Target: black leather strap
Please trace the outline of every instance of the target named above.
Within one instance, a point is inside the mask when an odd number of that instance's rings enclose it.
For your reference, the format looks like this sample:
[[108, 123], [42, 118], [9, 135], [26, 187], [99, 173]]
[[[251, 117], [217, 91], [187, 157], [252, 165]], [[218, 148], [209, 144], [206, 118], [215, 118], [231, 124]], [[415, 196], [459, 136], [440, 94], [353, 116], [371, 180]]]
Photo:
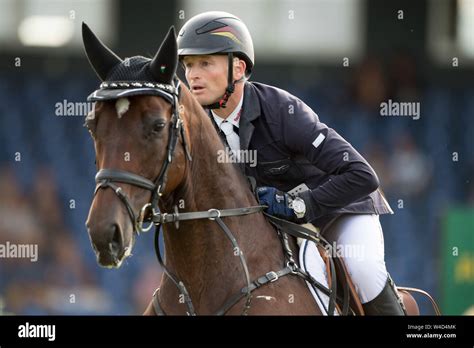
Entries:
[[273, 271], [269, 272], [250, 283], [250, 286], [245, 287], [241, 289], [239, 293], [236, 294], [227, 300], [220, 310], [217, 311], [216, 315], [224, 315], [239, 301], [246, 296], [247, 293], [255, 290], [269, 283], [276, 281], [280, 278], [284, 276], [292, 273], [292, 270], [289, 266], [283, 269], [276, 272]]
[[166, 314], [159, 303], [159, 298], [158, 300], [159, 292], [160, 288], [157, 288], [153, 294], [152, 299], [152, 304], [156, 315], [161, 316], [165, 316]]
[[172, 281], [179, 290], [181, 295], [183, 295], [186, 307], [188, 311], [187, 314], [192, 316], [196, 315], [191, 299], [187, 290], [183, 282], [178, 280], [178, 278], [171, 272], [169, 270], [164, 263], [161, 256], [159, 242], [160, 227], [156, 225], [155, 230], [154, 243], [156, 256], [158, 261], [164, 272]]
[[323, 239], [319, 233], [311, 230], [300, 225], [286, 220], [281, 219], [271, 215], [264, 212], [264, 214], [267, 218], [271, 222], [283, 230], [284, 232], [297, 238], [301, 238], [313, 241], [313, 242], [318, 243]]
[[148, 190], [153, 191], [156, 187], [155, 183], [143, 177], [127, 171], [116, 169], [102, 169], [97, 172], [95, 179], [96, 183], [100, 183], [104, 181], [119, 182], [129, 184], [143, 188]]
[[234, 252], [238, 251], [239, 257], [244, 273], [245, 280], [247, 285], [246, 290], [244, 294], [247, 298], [247, 300], [242, 313], [245, 316], [250, 308], [251, 302], [251, 286], [249, 273], [247, 263], [245, 259], [244, 255], [239, 246], [234, 236], [227, 226], [223, 222], [220, 217], [218, 217], [215, 219], [219, 226], [223, 231], [232, 244]]
[[[122, 188], [116, 185], [111, 182], [105, 180], [100, 182], [99, 183], [96, 187], [94, 194], [94, 196], [96, 195], [99, 189], [104, 188], [110, 187], [123, 203], [125, 206], [132, 222], [136, 222], [136, 217], [130, 202], [125, 194], [123, 194], [122, 189]], [[135, 223], [133, 223], [133, 227], [135, 230]]]
[[153, 223], [158, 224], [162, 224], [180, 221], [192, 220], [201, 219], [209, 219], [213, 220], [219, 217], [242, 216], [257, 213], [262, 211], [266, 206], [254, 206], [250, 207], [225, 209], [220, 210], [218, 209], [211, 209], [207, 211], [196, 212], [180, 213], [177, 212], [173, 213], [158, 213], [154, 215], [152, 219]]
[[[297, 238], [302, 238], [313, 241], [317, 244], [323, 244], [330, 250], [332, 250], [332, 245], [323, 238], [320, 234], [316, 232], [294, 223], [281, 219], [275, 217], [266, 213], [264, 213], [271, 223], [284, 232]], [[298, 267], [298, 273], [302, 274], [308, 281], [319, 289], [324, 292], [329, 291], [328, 296], [329, 296], [328, 315], [334, 315], [337, 295], [337, 282], [334, 262], [331, 257], [329, 259], [330, 271], [332, 275], [330, 289], [328, 289], [321, 284], [308, 273]]]

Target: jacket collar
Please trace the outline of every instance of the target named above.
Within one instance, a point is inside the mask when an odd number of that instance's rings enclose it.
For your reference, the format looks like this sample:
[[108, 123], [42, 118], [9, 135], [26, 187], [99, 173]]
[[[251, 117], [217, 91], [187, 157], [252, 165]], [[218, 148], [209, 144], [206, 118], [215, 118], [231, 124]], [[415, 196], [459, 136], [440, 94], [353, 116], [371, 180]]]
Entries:
[[[252, 122], [256, 119], [261, 115], [261, 110], [260, 101], [253, 85], [251, 82], [245, 82], [244, 89], [244, 93], [242, 109], [239, 125], [240, 150], [248, 150], [249, 144], [255, 128]], [[220, 132], [210, 110], [206, 110], [212, 122], [215, 127], [217, 132]], [[245, 163], [239, 163], [239, 167], [241, 171], [245, 174]]]
[[248, 150], [249, 144], [255, 127], [251, 122], [258, 118], [261, 114], [261, 110], [260, 103], [259, 99], [253, 85], [249, 82], [245, 82], [244, 91], [244, 97], [242, 111], [239, 128], [240, 144], [241, 150]]

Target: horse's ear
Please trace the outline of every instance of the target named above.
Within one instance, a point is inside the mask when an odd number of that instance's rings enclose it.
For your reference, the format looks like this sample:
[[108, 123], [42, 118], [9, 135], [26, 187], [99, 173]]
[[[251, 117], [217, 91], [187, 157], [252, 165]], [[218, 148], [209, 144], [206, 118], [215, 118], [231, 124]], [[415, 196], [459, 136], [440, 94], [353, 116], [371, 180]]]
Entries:
[[122, 62], [122, 60], [111, 50], [101, 42], [87, 25], [83, 21], [82, 26], [82, 33], [84, 48], [88, 59], [91, 65], [101, 80], [104, 81], [109, 73], [113, 67]]
[[158, 51], [153, 59], [150, 64], [150, 71], [155, 79], [160, 82], [165, 83], [171, 83], [172, 80], [176, 72], [178, 63], [177, 44], [175, 30], [174, 26], [171, 26], [166, 37], [163, 41]]

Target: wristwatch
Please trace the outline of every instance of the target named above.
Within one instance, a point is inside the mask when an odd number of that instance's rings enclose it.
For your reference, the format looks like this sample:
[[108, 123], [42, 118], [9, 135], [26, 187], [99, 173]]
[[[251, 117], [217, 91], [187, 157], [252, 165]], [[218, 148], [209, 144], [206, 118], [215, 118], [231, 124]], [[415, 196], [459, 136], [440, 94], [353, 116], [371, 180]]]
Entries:
[[305, 203], [303, 199], [299, 197], [297, 197], [293, 199], [291, 203], [291, 207], [293, 210], [297, 218], [299, 219], [303, 218], [306, 212], [306, 207]]

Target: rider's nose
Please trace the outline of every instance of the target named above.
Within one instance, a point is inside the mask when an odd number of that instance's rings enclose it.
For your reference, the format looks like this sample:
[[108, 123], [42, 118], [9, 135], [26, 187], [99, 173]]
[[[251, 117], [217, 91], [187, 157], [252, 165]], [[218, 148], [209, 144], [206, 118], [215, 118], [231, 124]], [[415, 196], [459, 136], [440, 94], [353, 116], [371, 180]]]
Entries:
[[199, 79], [199, 76], [197, 74], [197, 70], [195, 69], [189, 69], [186, 74], [187, 76], [187, 80], [192, 83], [190, 84], [197, 82], [195, 81]]

